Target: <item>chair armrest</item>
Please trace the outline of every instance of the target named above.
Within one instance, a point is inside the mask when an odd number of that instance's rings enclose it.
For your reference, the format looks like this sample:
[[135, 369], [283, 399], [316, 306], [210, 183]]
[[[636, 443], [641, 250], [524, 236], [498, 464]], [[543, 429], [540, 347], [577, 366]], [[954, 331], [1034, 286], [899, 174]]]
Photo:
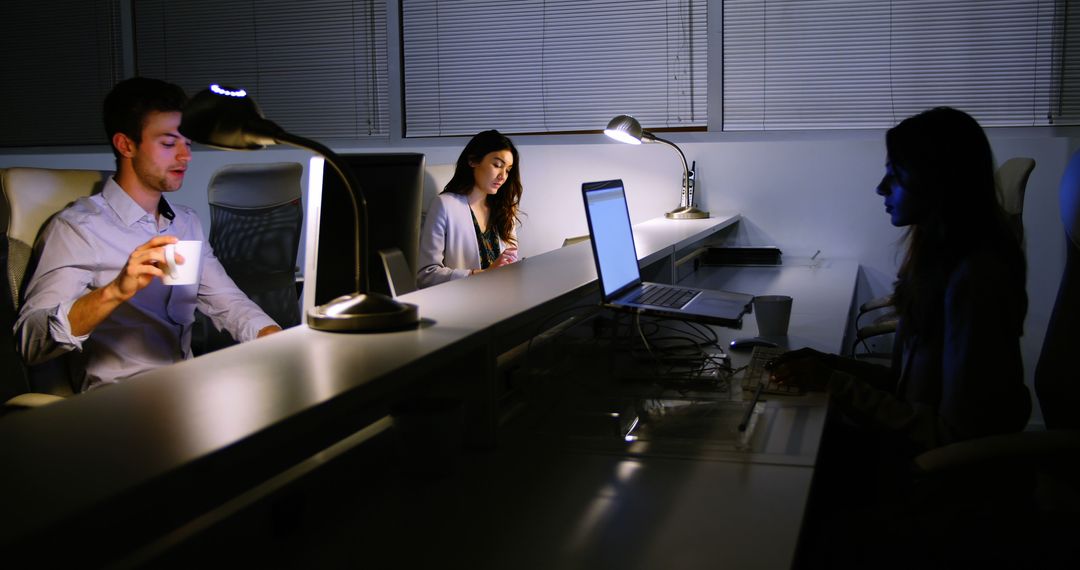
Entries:
[[1074, 461], [1080, 460], [1080, 430], [1052, 429], [1054, 430], [1020, 432], [986, 437], [954, 443], [925, 452], [916, 457], [914, 461], [917, 470], [926, 474], [976, 467], [990, 463], [1000, 464], [1019, 463], [1036, 463], [1046, 460], [1057, 461], [1063, 459]]
[[894, 318], [888, 319], [858, 328], [857, 333], [857, 339], [859, 340], [885, 334], [895, 333], [898, 325], [898, 320]]
[[870, 300], [862, 304], [859, 309], [859, 313], [865, 313], [874, 310], [889, 306], [893, 304], [893, 295], [887, 295], [874, 299]]
[[26, 393], [15, 396], [4, 403], [4, 408], [10, 410], [35, 408], [64, 400], [64, 397], [50, 394], [38, 393]]

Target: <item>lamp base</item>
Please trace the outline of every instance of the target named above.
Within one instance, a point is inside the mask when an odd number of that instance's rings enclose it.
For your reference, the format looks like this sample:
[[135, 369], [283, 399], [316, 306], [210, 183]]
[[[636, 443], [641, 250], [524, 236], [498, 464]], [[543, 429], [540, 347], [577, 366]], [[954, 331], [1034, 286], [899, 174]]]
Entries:
[[313, 308], [307, 315], [307, 322], [309, 327], [316, 330], [336, 332], [375, 332], [402, 329], [414, 326], [419, 322], [418, 307], [413, 304], [399, 302], [387, 296], [377, 293], [353, 293], [336, 298], [325, 304]]
[[670, 219], [700, 219], [709, 218], [710, 214], [706, 211], [703, 211], [693, 206], [687, 207], [680, 207], [672, 211], [666, 213], [665, 216]]

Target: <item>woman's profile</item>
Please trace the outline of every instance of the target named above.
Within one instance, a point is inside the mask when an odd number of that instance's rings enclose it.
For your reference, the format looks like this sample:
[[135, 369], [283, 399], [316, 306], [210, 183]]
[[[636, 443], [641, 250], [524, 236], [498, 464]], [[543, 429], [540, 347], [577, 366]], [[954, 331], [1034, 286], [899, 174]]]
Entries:
[[893, 300], [899, 318], [891, 366], [885, 367], [805, 349], [789, 352], [775, 361], [772, 372], [775, 380], [829, 392], [830, 409], [838, 412], [827, 424], [817, 462], [813, 502], [818, 505], [806, 527], [808, 557], [823, 567], [920, 567], [922, 554], [911, 546], [932, 541], [935, 548], [954, 548], [963, 529], [930, 530], [923, 524], [930, 513], [948, 512], [951, 502], [921, 500], [912, 485], [911, 466], [914, 455], [953, 442], [1025, 429], [1032, 405], [1021, 360], [1020, 340], [1027, 308], [1025, 260], [1019, 238], [997, 201], [992, 151], [983, 130], [973, 118], [957, 109], [938, 107], [906, 119], [887, 132], [885, 175], [876, 189], [893, 226], [906, 228], [904, 256], [894, 285]]
[[1026, 263], [1018, 238], [997, 201], [992, 151], [983, 130], [972, 117], [956, 109], [940, 107], [909, 117], [886, 133], [886, 174], [876, 189], [894, 226], [907, 228], [905, 253], [892, 294], [899, 318], [892, 367], [880, 367], [807, 350], [788, 353], [774, 367], [774, 376], [780, 381], [800, 383], [811, 389], [829, 390], [832, 403], [853, 421], [881, 434], [907, 453], [917, 453], [949, 442], [1024, 429], [1030, 413], [1030, 396], [1024, 380], [1019, 341], [1027, 308]]
[[517, 150], [510, 139], [494, 129], [476, 134], [464, 148], [456, 163], [454, 174], [444, 189], [430, 204], [421, 234], [417, 278], [418, 285], [422, 288], [503, 266], [518, 261], [516, 227], [519, 221], [519, 204], [523, 190], [520, 180], [520, 164]]

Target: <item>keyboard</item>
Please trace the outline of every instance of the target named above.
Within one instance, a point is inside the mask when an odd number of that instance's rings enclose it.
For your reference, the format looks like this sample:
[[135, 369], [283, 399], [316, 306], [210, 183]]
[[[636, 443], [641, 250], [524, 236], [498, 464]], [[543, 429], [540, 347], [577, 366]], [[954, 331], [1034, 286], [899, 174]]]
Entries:
[[681, 309], [700, 291], [693, 289], [667, 287], [660, 285], [648, 284], [643, 286], [637, 294], [627, 298], [625, 302], [647, 305]]
[[741, 384], [744, 390], [756, 390], [758, 384], [765, 384], [761, 393], [777, 395], [798, 395], [803, 392], [796, 386], [787, 385], [769, 382], [769, 372], [766, 368], [767, 363], [786, 352], [786, 348], [757, 346], [753, 348], [750, 362], [744, 371]]

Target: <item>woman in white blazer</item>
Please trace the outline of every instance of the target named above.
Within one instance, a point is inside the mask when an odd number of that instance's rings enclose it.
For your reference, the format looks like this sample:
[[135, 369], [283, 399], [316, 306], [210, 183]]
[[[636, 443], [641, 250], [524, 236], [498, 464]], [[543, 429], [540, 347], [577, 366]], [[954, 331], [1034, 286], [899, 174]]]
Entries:
[[463, 150], [457, 161], [454, 175], [441, 194], [435, 197], [429, 206], [421, 234], [417, 278], [418, 286], [422, 288], [496, 268], [517, 261], [516, 228], [522, 191], [518, 153], [511, 140], [495, 130], [488, 130], [475, 135]]

